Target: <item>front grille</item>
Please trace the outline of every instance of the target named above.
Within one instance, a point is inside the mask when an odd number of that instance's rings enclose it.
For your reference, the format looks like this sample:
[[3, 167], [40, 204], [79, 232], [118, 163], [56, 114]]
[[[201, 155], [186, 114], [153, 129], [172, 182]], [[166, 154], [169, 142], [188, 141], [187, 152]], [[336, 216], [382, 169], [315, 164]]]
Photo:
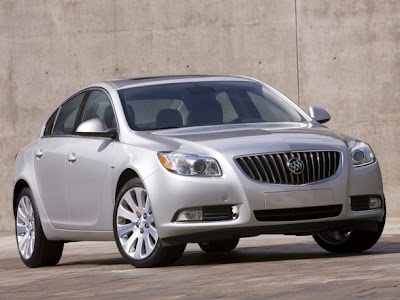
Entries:
[[[338, 170], [340, 163], [340, 151], [306, 151], [304, 152], [292, 152], [282, 153], [264, 154], [244, 156], [235, 159], [245, 174], [250, 178], [257, 181], [278, 184], [288, 184], [297, 185], [319, 181], [334, 176]], [[288, 162], [294, 158], [300, 159], [303, 163], [303, 171], [299, 174], [295, 174], [290, 171], [288, 167]]]
[[339, 216], [342, 210], [342, 205], [330, 205], [328, 206], [302, 207], [298, 208], [281, 209], [265, 210], [258, 210], [254, 211], [255, 216], [258, 221], [292, 221], [312, 219], [318, 219]]
[[227, 220], [231, 220], [234, 218], [232, 208], [232, 206], [228, 205], [219, 205], [217, 206], [212, 206], [204, 207], [203, 210], [203, 220], [206, 221], [216, 221]]

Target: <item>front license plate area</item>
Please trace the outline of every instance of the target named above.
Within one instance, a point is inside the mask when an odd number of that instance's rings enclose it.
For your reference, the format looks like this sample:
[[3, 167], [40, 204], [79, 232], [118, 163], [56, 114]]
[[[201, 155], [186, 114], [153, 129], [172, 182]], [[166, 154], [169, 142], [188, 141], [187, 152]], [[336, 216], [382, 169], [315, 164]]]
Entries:
[[335, 204], [334, 194], [332, 189], [315, 189], [317, 190], [298, 191], [282, 192], [264, 193], [265, 203], [265, 209], [281, 209], [288, 208], [307, 207], [318, 206], [331, 205]]

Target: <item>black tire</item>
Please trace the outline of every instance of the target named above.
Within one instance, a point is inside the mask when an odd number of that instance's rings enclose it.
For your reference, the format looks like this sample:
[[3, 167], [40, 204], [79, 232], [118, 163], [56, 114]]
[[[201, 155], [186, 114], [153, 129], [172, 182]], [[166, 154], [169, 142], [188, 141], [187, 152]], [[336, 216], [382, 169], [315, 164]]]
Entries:
[[239, 242], [239, 238], [234, 238], [232, 239], [218, 240], [198, 243], [200, 248], [207, 253], [227, 252], [231, 251], [235, 249]]
[[[377, 232], [367, 231], [362, 231], [356, 230], [348, 232], [343, 231], [329, 232], [324, 233], [316, 235], [312, 235], [314, 239], [320, 247], [330, 252], [335, 253], [360, 253], [369, 249], [375, 245], [379, 239], [383, 231], [385, 223], [385, 216], [380, 224]], [[343, 236], [343, 239], [340, 239], [339, 236]]]
[[[145, 194], [145, 202], [149, 201], [145, 188], [140, 179], [134, 178], [127, 182], [118, 193], [114, 209], [113, 218], [113, 224], [114, 238], [121, 254], [127, 262], [138, 268], [143, 268], [163, 266], [171, 264], [180, 258], [184, 251], [187, 244], [170, 246], [163, 245], [160, 239], [155, 240], [152, 235], [152, 239], [154, 246], [149, 255], [144, 247], [147, 256], [140, 258], [134, 258], [140, 235], [150, 237], [150, 229], [156, 232], [156, 224], [150, 207], [149, 211], [143, 212], [143, 217], [141, 214], [137, 199], [134, 200], [137, 210], [135, 212], [135, 207], [127, 206], [129, 203], [124, 197], [131, 195], [132, 198], [136, 197], [136, 193], [132, 193], [137, 190], [144, 191], [141, 195]], [[117, 215], [120, 206], [120, 209], [126, 208], [133, 216], [138, 216], [138, 220], [134, 224], [134, 221]], [[132, 230], [128, 231], [120, 237], [118, 233], [118, 227], [120, 228], [124, 225], [129, 225]], [[131, 236], [134, 236], [127, 252], [124, 248], [122, 242], [128, 243]], [[146, 223], [148, 220], [154, 220], [150, 223]], [[143, 226], [147, 224], [148, 228]], [[142, 252], [143, 247], [139, 250]], [[140, 225], [136, 226], [135, 224], [140, 224]]]
[[[36, 203], [30, 188], [26, 187], [21, 192], [19, 196], [14, 209], [15, 214], [15, 228], [18, 251], [23, 262], [27, 266], [31, 268], [46, 266], [54, 266], [60, 261], [63, 251], [64, 243], [59, 241], [49, 241], [45, 236], [41, 224], [40, 218], [36, 204]], [[18, 236], [18, 224], [24, 226], [28, 225], [19, 218], [18, 210], [23, 208], [19, 208], [20, 203], [22, 206], [22, 201], [26, 201], [27, 198], [31, 204], [33, 220], [34, 227], [33, 227], [33, 234], [29, 232], [22, 233]], [[34, 235], [33, 250], [30, 257], [25, 257], [21, 252], [18, 238], [22, 239], [26, 235]]]

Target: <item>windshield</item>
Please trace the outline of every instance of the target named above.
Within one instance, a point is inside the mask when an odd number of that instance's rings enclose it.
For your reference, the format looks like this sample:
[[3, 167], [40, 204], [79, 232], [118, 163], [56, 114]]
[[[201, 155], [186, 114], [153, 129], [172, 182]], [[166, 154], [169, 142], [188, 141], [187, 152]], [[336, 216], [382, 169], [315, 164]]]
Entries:
[[301, 122], [305, 120], [301, 114], [287, 101], [263, 85], [257, 82], [227, 81], [194, 82], [156, 85], [123, 89], [118, 91], [129, 126], [134, 130], [149, 130], [197, 126], [215, 125], [239, 123], [280, 122]]

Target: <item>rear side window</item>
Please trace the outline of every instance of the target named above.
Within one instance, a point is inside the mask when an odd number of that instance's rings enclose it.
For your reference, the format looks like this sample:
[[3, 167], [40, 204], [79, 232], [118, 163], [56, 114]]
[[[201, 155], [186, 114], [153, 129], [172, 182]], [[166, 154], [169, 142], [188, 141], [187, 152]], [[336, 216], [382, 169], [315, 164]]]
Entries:
[[66, 101], [61, 107], [54, 125], [54, 128], [52, 134], [53, 136], [62, 135], [72, 135], [73, 133], [75, 123], [79, 109], [79, 108], [84, 97], [85, 93], [82, 93]]

